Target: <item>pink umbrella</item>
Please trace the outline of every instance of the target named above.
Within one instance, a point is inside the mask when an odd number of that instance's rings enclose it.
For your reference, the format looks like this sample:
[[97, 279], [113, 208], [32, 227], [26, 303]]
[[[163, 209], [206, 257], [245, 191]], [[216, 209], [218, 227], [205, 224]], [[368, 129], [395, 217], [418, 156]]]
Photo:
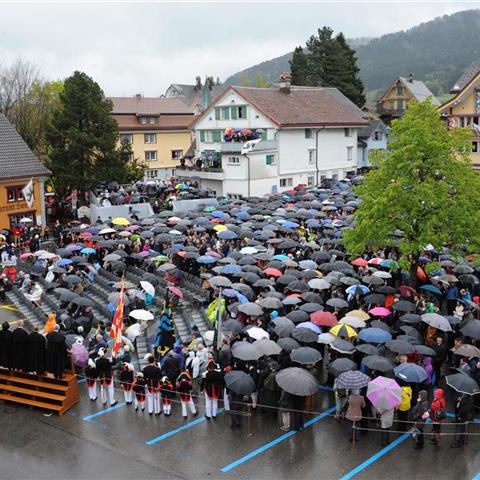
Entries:
[[373, 316], [380, 317], [386, 317], [390, 315], [391, 315], [391, 311], [388, 309], [384, 307], [376, 307], [372, 309], [368, 312]]
[[151, 254], [150, 253], [149, 251], [143, 251], [138, 254], [142, 257], [147, 257]]
[[173, 286], [167, 286], [168, 290], [173, 294], [181, 298], [185, 297], [184, 296], [183, 292], [178, 288]]
[[126, 227], [126, 230], [130, 231], [134, 231], [139, 229], [140, 227], [137, 225], [130, 225]]
[[209, 256], [217, 258], [222, 258], [222, 256], [218, 253], [214, 251], [210, 250], [209, 250], [204, 254], [207, 256]]
[[20, 255], [21, 260], [22, 259], [25, 259], [33, 256], [33, 253], [29, 252], [27, 252]]
[[82, 232], [79, 236], [80, 239], [87, 239], [93, 236], [90, 232]]
[[388, 410], [390, 410], [396, 407], [401, 403], [402, 397], [402, 389], [395, 380], [383, 376], [379, 376], [368, 383], [367, 393], [367, 397], [380, 414]]
[[81, 368], [85, 367], [87, 364], [89, 356], [89, 354], [87, 350], [83, 345], [83, 344], [76, 342], [72, 345], [71, 350], [75, 365]]

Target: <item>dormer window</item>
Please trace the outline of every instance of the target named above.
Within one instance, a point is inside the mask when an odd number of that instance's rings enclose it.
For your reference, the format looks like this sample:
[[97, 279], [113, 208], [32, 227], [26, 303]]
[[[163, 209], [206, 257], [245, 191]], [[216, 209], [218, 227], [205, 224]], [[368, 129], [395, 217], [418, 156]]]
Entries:
[[158, 123], [156, 121], [156, 117], [154, 116], [140, 116], [139, 119], [139, 123], [143, 125], [152, 124]]

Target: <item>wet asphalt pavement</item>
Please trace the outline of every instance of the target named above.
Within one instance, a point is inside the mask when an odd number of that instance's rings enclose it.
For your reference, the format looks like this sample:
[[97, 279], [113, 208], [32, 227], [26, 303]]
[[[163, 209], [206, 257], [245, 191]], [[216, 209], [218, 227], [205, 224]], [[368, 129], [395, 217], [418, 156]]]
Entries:
[[[37, 410], [2, 405], [0, 409], [0, 462], [2, 479], [25, 478], [80, 479], [87, 478], [108, 479], [179, 478], [183, 479], [204, 478], [239, 478], [368, 479], [412, 479], [437, 478], [473, 479], [480, 470], [479, 439], [473, 436], [466, 450], [449, 448], [450, 438], [444, 438], [442, 447], [437, 450], [427, 442], [423, 451], [414, 451], [411, 439], [392, 435], [393, 448], [382, 456], [378, 432], [371, 432], [354, 447], [347, 440], [346, 426], [343, 421], [336, 422], [332, 416], [313, 415], [309, 419], [307, 428], [297, 433], [285, 433], [279, 430], [279, 423], [255, 412], [252, 417], [252, 435], [248, 436], [248, 424], [246, 416], [242, 430], [230, 430], [228, 414], [221, 412], [216, 420], [207, 421], [202, 417], [183, 419], [176, 403], [171, 417], [151, 417], [145, 413], [136, 413], [131, 406], [121, 405], [111, 410], [100, 403], [87, 400], [85, 384], [81, 384], [81, 402], [61, 418], [55, 415], [47, 417]], [[332, 393], [319, 392], [317, 410], [322, 413], [333, 404]], [[95, 418], [85, 418], [100, 412]], [[157, 439], [151, 446], [145, 443]], [[480, 428], [474, 427], [475, 431], [480, 433]]]

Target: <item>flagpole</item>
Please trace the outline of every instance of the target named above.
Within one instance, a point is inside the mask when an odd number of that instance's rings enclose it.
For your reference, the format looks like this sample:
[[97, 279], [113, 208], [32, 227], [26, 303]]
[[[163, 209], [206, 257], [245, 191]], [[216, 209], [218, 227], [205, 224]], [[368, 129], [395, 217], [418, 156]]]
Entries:
[[222, 289], [220, 286], [219, 291], [217, 310], [217, 325], [216, 334], [217, 336], [215, 348], [216, 352], [221, 348], [222, 334], [222, 316], [221, 305], [222, 293]]

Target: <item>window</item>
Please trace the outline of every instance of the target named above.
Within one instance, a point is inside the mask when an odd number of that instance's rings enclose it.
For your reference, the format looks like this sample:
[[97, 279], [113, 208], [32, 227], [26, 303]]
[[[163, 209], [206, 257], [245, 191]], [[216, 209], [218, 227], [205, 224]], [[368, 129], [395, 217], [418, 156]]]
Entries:
[[403, 96], [404, 94], [404, 90], [403, 86], [399, 85], [398, 84], [396, 89], [397, 91], [397, 96]]
[[240, 165], [240, 157], [232, 156], [227, 158], [227, 163], [230, 165]]
[[183, 150], [171, 150], [172, 160], [180, 160], [183, 156]]
[[290, 178], [281, 178], [280, 181], [280, 187], [289, 187], [293, 186], [293, 178], [289, 177]]
[[312, 129], [305, 129], [305, 137], [306, 139], [310, 139], [313, 138], [313, 134]]
[[335, 182], [339, 181], [338, 180], [338, 174], [333, 174], [332, 176], [332, 180]]
[[375, 141], [381, 141], [383, 138], [383, 132], [379, 131], [375, 131], [373, 135], [373, 137]]
[[208, 143], [212, 143], [213, 141], [213, 131], [207, 130], [205, 131], [200, 131], [200, 141], [203, 142]]
[[120, 141], [122, 144], [126, 142], [126, 143], [133, 144], [133, 134], [120, 134]]
[[404, 108], [404, 101], [402, 100], [397, 100], [397, 110], [403, 110]]
[[266, 165], [275, 165], [276, 163], [276, 155], [274, 154], [269, 154], [267, 155], [266, 156]]
[[158, 170], [154, 169], [152, 170], [147, 170], [146, 173], [147, 178], [154, 179], [158, 177]]
[[147, 133], [145, 134], [144, 135], [144, 143], [149, 144], [155, 144], [156, 142], [156, 133]]
[[314, 185], [314, 176], [308, 176], [307, 179], [307, 184], [309, 187], [313, 187]]
[[309, 149], [308, 152], [308, 161], [309, 165], [314, 165], [316, 160], [315, 149]]
[[[29, 212], [24, 212], [16, 214], [10, 214], [8, 215], [10, 223], [10, 230], [15, 225], [20, 223], [20, 220], [23, 218], [27, 218], [31, 219], [32, 224], [36, 226], [36, 212], [34, 211], [27, 211]], [[23, 227], [26, 223], [21, 223]]]
[[222, 141], [223, 136], [221, 130], [214, 130], [212, 134], [213, 142], [217, 143]]
[[26, 185], [19, 185], [21, 186], [16, 186], [6, 187], [7, 193], [7, 201], [10, 202], [23, 201], [24, 199], [23, 195], [22, 190], [25, 186]]
[[472, 153], [478, 154], [479, 152], [480, 154], [479, 142], [475, 141], [473, 141], [472, 144]]
[[348, 147], [347, 148], [347, 161], [352, 161], [353, 157], [353, 148], [354, 147], [350, 146]]
[[344, 136], [347, 137], [351, 137], [352, 135], [352, 129], [350, 128], [344, 128]]
[[145, 151], [145, 160], [148, 161], [156, 161], [157, 159], [157, 151]]
[[241, 119], [246, 119], [247, 117], [247, 106], [241, 106], [239, 107], [238, 108], [238, 118]]
[[228, 107], [216, 107], [215, 110], [215, 119], [218, 120], [229, 120], [230, 118], [230, 108]]
[[139, 123], [143, 125], [148, 124], [155, 124], [156, 122], [156, 117], [152, 116], [140, 116], [139, 119]]

